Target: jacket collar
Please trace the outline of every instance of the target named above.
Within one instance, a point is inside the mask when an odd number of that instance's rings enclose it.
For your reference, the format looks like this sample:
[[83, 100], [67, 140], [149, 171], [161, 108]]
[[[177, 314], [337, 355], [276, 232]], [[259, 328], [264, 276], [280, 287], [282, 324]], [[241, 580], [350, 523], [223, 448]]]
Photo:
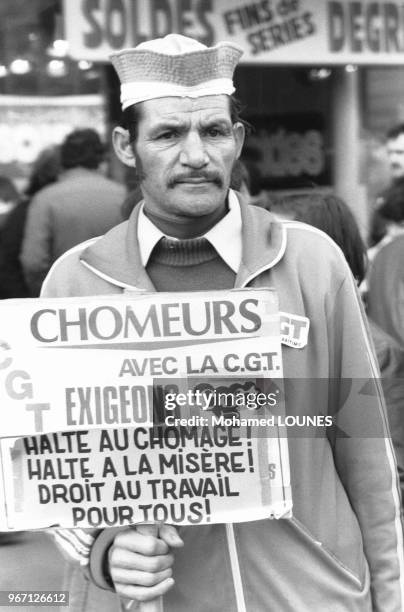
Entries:
[[[141, 256], [138, 243], [136, 239], [140, 207], [136, 206], [129, 219], [111, 230], [104, 236], [86, 248], [81, 255], [81, 261], [96, 274], [114, 284], [125, 288], [152, 291], [156, 291], [142, 264]], [[266, 269], [273, 267], [283, 256], [286, 246], [286, 228], [272, 214], [265, 210], [245, 203], [239, 195], [242, 224], [242, 261], [236, 279], [235, 287], [241, 287], [247, 285], [253, 278]]]
[[[217, 222], [215, 226], [210, 229], [203, 235], [210, 243], [224, 262], [237, 274], [240, 267], [242, 252], [242, 225], [239, 201], [235, 192], [230, 189], [228, 199], [229, 210], [225, 216]], [[143, 266], [146, 266], [154, 247], [165, 234], [145, 215], [144, 208], [144, 203], [139, 203], [140, 209], [138, 216], [137, 229], [137, 238]], [[170, 239], [175, 240], [171, 235], [165, 235]]]
[[286, 242], [287, 236], [285, 227], [273, 214], [262, 208], [247, 204], [240, 198], [240, 204], [242, 223], [242, 259], [239, 271], [236, 278], [235, 287], [241, 287], [247, 285], [249, 281], [259, 274], [263, 271], [272, 267], [283, 257], [286, 247]]

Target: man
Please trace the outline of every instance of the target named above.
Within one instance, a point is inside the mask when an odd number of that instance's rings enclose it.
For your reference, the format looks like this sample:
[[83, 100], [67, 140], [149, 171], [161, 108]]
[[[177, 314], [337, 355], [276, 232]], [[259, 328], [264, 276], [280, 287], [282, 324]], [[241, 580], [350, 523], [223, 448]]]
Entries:
[[387, 141], [386, 147], [392, 181], [394, 183], [404, 178], [404, 124], [401, 123], [389, 130], [386, 135]]
[[367, 295], [368, 311], [373, 320], [404, 349], [404, 306], [402, 297], [404, 288], [403, 260], [404, 256], [404, 234], [393, 238], [380, 249], [374, 258], [368, 274], [368, 291]]
[[[346, 434], [289, 439], [294, 518], [229, 525], [208, 525], [184, 528], [162, 525], [155, 536], [133, 527], [101, 530], [61, 530], [58, 535], [61, 545], [85, 567], [89, 582], [75, 581], [88, 590], [80, 597], [86, 609], [115, 610], [118, 603], [107, 590], [134, 601], [147, 601], [163, 594], [165, 612], [243, 612], [394, 612], [403, 610], [403, 545], [396, 471], [378, 384], [372, 382], [377, 373], [353, 279], [342, 254], [324, 234], [301, 224], [279, 222], [267, 211], [243, 204], [229, 187], [232, 168], [241, 151], [245, 131], [232, 98], [232, 73], [241, 54], [236, 46], [225, 42], [210, 48], [176, 34], [117, 53], [112, 59], [122, 82], [122, 101], [126, 123], [114, 131], [114, 145], [120, 159], [139, 174], [144, 201], [135, 208], [128, 221], [110, 231], [105, 237], [73, 249], [56, 263], [44, 285], [43, 296], [116, 294], [137, 289], [164, 291], [273, 286], [278, 292], [281, 310], [310, 320], [309, 340], [302, 348], [283, 347], [284, 376], [301, 380], [307, 387], [305, 395], [293, 394], [287, 399], [287, 409], [299, 413], [303, 406], [317, 414], [334, 413]], [[343, 378], [368, 381], [367, 392], [352, 395]], [[349, 437], [349, 430], [366, 425], [370, 439]], [[322, 384], [309, 384], [314, 377]]]
[[403, 269], [402, 262], [404, 255], [404, 180], [393, 186], [386, 192], [383, 203], [378, 209], [381, 217], [384, 221], [386, 232], [382, 240], [374, 247], [368, 250], [368, 256], [370, 263], [367, 275], [367, 290], [366, 299], [369, 316], [404, 349], [404, 306], [402, 297], [403, 293]]
[[[370, 254], [371, 259], [375, 254], [382, 244], [382, 240], [391, 240], [391, 234], [395, 229], [391, 218], [385, 215], [384, 207], [389, 198], [395, 194], [404, 190], [404, 123], [400, 123], [389, 130], [386, 135], [386, 150], [390, 173], [391, 182], [388, 188], [381, 193], [377, 199], [371, 222], [370, 235], [370, 241], [372, 248]], [[400, 218], [404, 218], [404, 205], [403, 203]]]
[[21, 253], [21, 261], [26, 281], [33, 295], [38, 295], [42, 283], [53, 262], [62, 254], [73, 246], [85, 240], [101, 235], [122, 221], [120, 206], [125, 196], [125, 191], [122, 186], [107, 178], [101, 173], [100, 168], [105, 156], [105, 148], [98, 134], [92, 129], [76, 129], [67, 136], [61, 146], [61, 163], [63, 171], [57, 182], [44, 188], [35, 195], [29, 207]]

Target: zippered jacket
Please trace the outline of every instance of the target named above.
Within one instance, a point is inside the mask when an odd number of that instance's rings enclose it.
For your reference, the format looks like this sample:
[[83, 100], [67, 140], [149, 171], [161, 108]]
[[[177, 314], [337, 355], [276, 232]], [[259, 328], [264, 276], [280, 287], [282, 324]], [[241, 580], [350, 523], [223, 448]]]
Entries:
[[[396, 467], [380, 387], [379, 374], [355, 283], [341, 251], [328, 236], [316, 229], [297, 222], [280, 222], [264, 209], [242, 205], [243, 255], [235, 287], [274, 287], [278, 293], [281, 311], [291, 317], [306, 317], [310, 323], [307, 344], [299, 348], [285, 345], [282, 350], [287, 414], [333, 415], [335, 425], [327, 435], [300, 435], [294, 431], [288, 436], [293, 504], [293, 519], [251, 521], [233, 526], [213, 525], [179, 528], [186, 545], [175, 553], [174, 576], [176, 585], [164, 598], [164, 612], [325, 612], [402, 612], [404, 608], [404, 574], [403, 541]], [[153, 291], [153, 286], [141, 263], [137, 239], [138, 206], [128, 221], [116, 227], [103, 237], [74, 248], [55, 263], [44, 285], [43, 296], [71, 296], [121, 293], [138, 289]], [[85, 531], [77, 529], [58, 531], [59, 544], [86, 569], [74, 570], [71, 588], [71, 609], [112, 610], [118, 603], [104, 574], [106, 552], [116, 533], [115, 529]]]

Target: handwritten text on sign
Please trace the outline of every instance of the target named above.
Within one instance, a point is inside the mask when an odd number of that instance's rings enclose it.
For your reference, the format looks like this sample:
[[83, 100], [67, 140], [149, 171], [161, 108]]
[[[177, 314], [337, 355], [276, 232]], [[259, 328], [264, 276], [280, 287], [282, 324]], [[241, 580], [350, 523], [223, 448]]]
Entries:
[[[159, 521], [187, 525], [215, 522], [237, 522], [290, 515], [291, 505], [289, 467], [286, 440], [275, 437], [253, 437], [236, 427], [221, 428], [193, 427], [147, 429], [140, 427], [136, 429], [97, 430], [51, 434], [3, 442], [3, 460], [5, 472], [13, 475], [6, 481], [7, 515], [0, 517], [0, 529], [28, 529], [54, 526], [73, 527], [98, 527], [127, 525], [144, 521]], [[9, 450], [5, 452], [4, 442], [8, 442]]]

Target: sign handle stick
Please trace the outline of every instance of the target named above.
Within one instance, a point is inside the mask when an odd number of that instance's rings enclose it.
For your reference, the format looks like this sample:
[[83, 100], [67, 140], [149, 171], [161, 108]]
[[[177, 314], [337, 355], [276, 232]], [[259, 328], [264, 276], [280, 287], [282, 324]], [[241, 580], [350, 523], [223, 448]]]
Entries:
[[[159, 595], [159, 597], [149, 601], [145, 602], [141, 602], [139, 608], [140, 612], [163, 612], [163, 597]], [[151, 535], [155, 537], [158, 535], [158, 524], [140, 524], [136, 527], [138, 532], [142, 533], [144, 535]]]

